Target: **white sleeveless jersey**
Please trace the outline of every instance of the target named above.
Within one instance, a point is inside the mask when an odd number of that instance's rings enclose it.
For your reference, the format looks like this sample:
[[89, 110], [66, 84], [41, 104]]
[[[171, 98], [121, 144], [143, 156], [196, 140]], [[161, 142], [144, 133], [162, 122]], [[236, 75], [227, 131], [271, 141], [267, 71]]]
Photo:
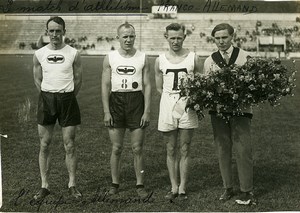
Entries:
[[51, 50], [46, 46], [41, 48], [35, 52], [35, 54], [42, 67], [42, 73], [43, 77], [41, 85], [41, 90], [47, 92], [52, 92], [52, 93], [56, 92], [60, 93], [67, 92], [72, 92], [74, 89], [74, 83], [73, 64], [77, 51], [76, 49], [68, 45], [59, 50]]
[[181, 62], [176, 64], [170, 63], [166, 57], [165, 53], [160, 55], [159, 58], [159, 68], [163, 75], [163, 92], [172, 93], [178, 93], [180, 92], [179, 87], [180, 83], [180, 79], [185, 77], [188, 75], [194, 76], [194, 62], [195, 54], [194, 52], [190, 52], [186, 58]]
[[143, 70], [145, 63], [145, 53], [143, 53], [138, 50], [136, 51], [135, 55], [129, 58], [125, 58], [119, 54], [118, 50], [114, 50], [108, 54], [109, 59], [109, 63], [112, 70], [111, 77], [111, 91], [116, 92], [122, 92], [139, 91], [143, 90]]

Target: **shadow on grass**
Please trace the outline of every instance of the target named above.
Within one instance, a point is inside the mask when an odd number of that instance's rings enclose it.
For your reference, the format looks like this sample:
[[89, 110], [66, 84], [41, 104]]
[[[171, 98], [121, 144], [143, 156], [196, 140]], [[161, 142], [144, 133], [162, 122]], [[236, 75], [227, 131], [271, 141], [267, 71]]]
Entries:
[[258, 197], [264, 196], [265, 195], [274, 193], [274, 191], [280, 191], [282, 187], [283, 188], [288, 187], [294, 187], [295, 185], [299, 185], [300, 181], [299, 176], [300, 176], [299, 169], [299, 165], [293, 164], [283, 164], [277, 162], [269, 163], [263, 163], [259, 164], [259, 161], [256, 166], [254, 168], [254, 181], [255, 191]]

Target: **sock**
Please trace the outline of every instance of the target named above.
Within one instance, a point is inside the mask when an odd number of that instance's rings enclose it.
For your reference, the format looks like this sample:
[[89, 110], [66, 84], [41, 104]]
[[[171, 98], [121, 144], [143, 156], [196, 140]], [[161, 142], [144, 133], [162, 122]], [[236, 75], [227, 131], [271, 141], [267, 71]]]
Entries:
[[111, 186], [115, 188], [119, 188], [119, 184], [112, 183], [112, 185]]
[[144, 188], [144, 185], [143, 184], [140, 184], [136, 185], [136, 187], [137, 189], [142, 188]]

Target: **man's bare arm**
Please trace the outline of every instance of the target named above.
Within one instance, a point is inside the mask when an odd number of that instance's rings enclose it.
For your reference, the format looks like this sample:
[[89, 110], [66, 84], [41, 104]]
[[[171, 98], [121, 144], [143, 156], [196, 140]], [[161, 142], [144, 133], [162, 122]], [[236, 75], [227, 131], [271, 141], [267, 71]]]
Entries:
[[143, 70], [143, 76], [144, 94], [144, 100], [145, 102], [144, 113], [141, 120], [140, 126], [143, 127], [147, 126], [150, 123], [148, 123], [150, 120], [150, 114], [151, 96], [151, 83], [150, 74], [149, 63], [147, 57], [145, 59], [145, 64]]
[[155, 75], [156, 87], [157, 91], [161, 94], [163, 90], [163, 77], [162, 73], [159, 68], [159, 58], [157, 58], [155, 62]]
[[103, 63], [102, 80], [101, 84], [102, 92], [102, 101], [104, 113], [104, 125], [107, 126], [113, 126], [113, 120], [110, 112], [109, 105], [109, 98], [111, 90], [111, 68], [109, 64], [109, 61], [108, 56], [105, 56]]
[[77, 51], [73, 65], [74, 81], [74, 94], [77, 95], [82, 85], [82, 71], [83, 71], [82, 67], [81, 58], [79, 52]]
[[37, 58], [35, 54], [34, 53], [33, 60], [33, 72], [34, 82], [37, 89], [40, 94], [41, 90], [41, 85], [43, 77], [42, 72], [42, 68], [40, 63]]

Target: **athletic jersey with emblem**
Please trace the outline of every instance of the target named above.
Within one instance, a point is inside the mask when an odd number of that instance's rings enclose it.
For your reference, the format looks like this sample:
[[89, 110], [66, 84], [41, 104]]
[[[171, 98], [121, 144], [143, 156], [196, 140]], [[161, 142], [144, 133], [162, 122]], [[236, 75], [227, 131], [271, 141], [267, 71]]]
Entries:
[[194, 74], [194, 62], [195, 54], [194, 52], [190, 52], [186, 58], [181, 62], [176, 64], [169, 62], [165, 54], [161, 54], [159, 57], [159, 68], [160, 70], [163, 74], [163, 92], [172, 93], [179, 93], [180, 91], [179, 89], [180, 79], [186, 76], [186, 75], [190, 75], [193, 76]]
[[145, 63], [145, 53], [143, 53], [138, 50], [136, 51], [135, 55], [129, 58], [124, 58], [126, 57], [121, 56], [117, 49], [108, 54], [109, 62], [110, 66], [112, 70], [111, 77], [111, 91], [116, 92], [124, 92], [139, 91], [143, 90], [143, 70]]
[[74, 83], [73, 64], [77, 51], [76, 49], [68, 45], [64, 45], [66, 46], [61, 49], [57, 50], [52, 50], [45, 46], [36, 51], [35, 52], [36, 57], [41, 65], [42, 69], [42, 73], [43, 77], [41, 85], [41, 90], [47, 92], [55, 93], [56, 92], [60, 93], [67, 92], [72, 92], [74, 89]]

